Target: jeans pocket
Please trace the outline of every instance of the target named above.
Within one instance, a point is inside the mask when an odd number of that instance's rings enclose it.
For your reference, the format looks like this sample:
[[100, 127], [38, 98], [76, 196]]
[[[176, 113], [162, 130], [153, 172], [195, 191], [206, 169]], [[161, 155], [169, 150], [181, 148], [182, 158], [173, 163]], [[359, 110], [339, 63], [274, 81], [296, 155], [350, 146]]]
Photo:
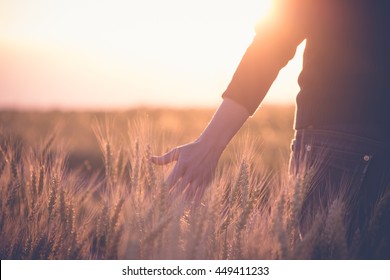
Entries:
[[307, 144], [298, 147], [293, 140], [292, 151], [290, 158], [290, 174], [294, 175], [305, 176], [309, 171], [313, 174], [310, 184], [315, 184], [309, 188], [321, 188], [320, 193], [326, 192], [329, 188], [332, 192], [336, 192], [342, 191], [346, 192], [360, 189], [366, 175], [369, 167], [373, 159], [373, 155], [361, 153], [353, 151], [351, 146], [345, 150], [330, 148], [326, 146]]
[[309, 162], [312, 164], [317, 164], [318, 168], [328, 170], [329, 168], [330, 176], [331, 177], [333, 171], [335, 180], [340, 180], [342, 179], [351, 183], [353, 183], [355, 188], [359, 188], [364, 179], [371, 162], [373, 159], [373, 155], [369, 154], [360, 153], [349, 150], [341, 150], [330, 148], [325, 148], [317, 146], [311, 146], [311, 148], [306, 148], [306, 153], [310, 154], [306, 157], [310, 158]]
[[372, 155], [354, 152], [350, 150], [325, 149], [317, 146], [313, 146], [306, 152], [311, 166], [308, 168], [313, 168], [315, 173], [311, 182], [311, 193], [307, 198], [315, 204], [317, 203], [323, 205], [324, 209], [328, 209], [335, 199], [340, 199], [344, 205], [346, 213], [350, 218], [348, 219], [354, 219], [360, 207], [365, 195], [364, 189], [368, 186], [363, 186], [365, 180], [367, 176], [367, 172], [373, 159]]
[[305, 148], [305, 156], [303, 157], [306, 161], [304, 169], [306, 170], [304, 174], [309, 174], [308, 171], [312, 172], [310, 179], [307, 183], [302, 211], [302, 215], [303, 220], [308, 221], [312, 220], [318, 211], [322, 211], [327, 212], [336, 199], [343, 203], [345, 212], [345, 218], [347, 222], [346, 227], [348, 234], [354, 233], [358, 224], [359, 214], [362, 198], [363, 183], [367, 175], [367, 171], [374, 156], [348, 151], [325, 148], [318, 146], [310, 145]]

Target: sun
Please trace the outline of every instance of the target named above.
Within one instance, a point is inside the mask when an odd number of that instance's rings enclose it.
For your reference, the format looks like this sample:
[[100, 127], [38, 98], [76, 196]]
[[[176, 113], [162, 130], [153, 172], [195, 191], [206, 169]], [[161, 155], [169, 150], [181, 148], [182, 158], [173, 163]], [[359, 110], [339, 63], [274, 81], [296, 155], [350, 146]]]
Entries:
[[[19, 5], [17, 1], [3, 0], [0, 15], [0, 25], [2, 29], [0, 36], [0, 49], [4, 44], [14, 55], [8, 61], [9, 65], [0, 64], [0, 71], [9, 73], [11, 69], [25, 69], [12, 74], [16, 82], [11, 85], [8, 93], [2, 93], [9, 96], [9, 100], [28, 100], [43, 104], [50, 97], [53, 104], [72, 104], [79, 101], [81, 106], [90, 106], [91, 102], [81, 101], [80, 96], [85, 96], [88, 88], [98, 104], [110, 104], [114, 102], [119, 105], [138, 102], [148, 104], [152, 102], [160, 104], [164, 102], [187, 104], [213, 105], [219, 102], [219, 93], [223, 91], [230, 80], [242, 56], [254, 37], [257, 24], [272, 14], [273, 0], [243, 0], [237, 1], [215, 0], [127, 0], [86, 0], [80, 1], [74, 0], [64, 1], [58, 0], [29, 2]], [[50, 93], [65, 89], [68, 100], [66, 102]], [[37, 92], [34, 98], [25, 98], [25, 92]], [[0, 83], [5, 80], [4, 75], [0, 75]], [[28, 59], [21, 59], [21, 52]], [[112, 91], [117, 94], [112, 98]], [[50, 74], [52, 79], [46, 78]]]
[[270, 16], [273, 5], [274, 0], [247, 0], [243, 3], [247, 2], [247, 9], [248, 17], [251, 21], [252, 24], [257, 22], [262, 21]]

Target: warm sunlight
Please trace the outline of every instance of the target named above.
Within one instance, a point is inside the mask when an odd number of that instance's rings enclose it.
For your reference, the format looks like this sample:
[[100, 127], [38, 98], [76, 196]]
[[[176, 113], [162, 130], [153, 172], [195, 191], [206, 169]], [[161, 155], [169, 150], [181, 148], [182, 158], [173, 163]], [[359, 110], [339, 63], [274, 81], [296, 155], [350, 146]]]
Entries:
[[[262, 0], [0, 0], [0, 238], [1, 280], [28, 279], [51, 280], [57, 276], [62, 279], [127, 280], [165, 276], [195, 279], [255, 279], [287, 279], [295, 274], [298, 279], [330, 279], [335, 271], [340, 279], [381, 279], [390, 274], [390, 266], [373, 260], [390, 260], [390, 61], [390, 1]], [[339, 262], [331, 272], [333, 260], [348, 260], [349, 265]], [[306, 262], [311, 260], [331, 260], [321, 265]], [[370, 260], [370, 267], [359, 260]]]
[[[124, 107], [140, 105], [161, 105], [180, 106], [184, 105], [215, 106], [220, 102], [220, 96], [228, 84], [237, 65], [254, 34], [254, 27], [257, 21], [269, 14], [272, 0], [213, 1], [201, 0], [169, 0], [165, 1], [151, 0], [119, 0], [107, 1], [77, 0], [61, 1], [57, 0], [17, 1], [6, 0], [1, 2], [0, 17], [0, 38], [1, 60], [7, 62], [0, 65], [0, 87], [3, 101], [1, 106], [16, 107], [108, 107]], [[285, 100], [292, 100], [292, 97], [283, 96]]]

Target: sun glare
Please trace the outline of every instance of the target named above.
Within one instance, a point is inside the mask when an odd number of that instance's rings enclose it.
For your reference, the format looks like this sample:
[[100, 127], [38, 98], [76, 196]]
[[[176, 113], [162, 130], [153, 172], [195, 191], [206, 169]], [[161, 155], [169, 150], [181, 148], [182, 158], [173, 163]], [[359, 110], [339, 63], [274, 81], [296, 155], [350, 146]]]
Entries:
[[[110, 98], [110, 104], [154, 103], [176, 105], [170, 103], [213, 106], [220, 102], [220, 94], [226, 87], [238, 63], [253, 37], [256, 23], [270, 14], [273, 0], [247, 0], [237, 1], [215, 0], [164, 0], [104, 0], [100, 1], [86, 0], [39, 0], [21, 5], [19, 1], [3, 0], [0, 15], [0, 42], [8, 51], [9, 63], [14, 65], [3, 65], [3, 72], [7, 69], [35, 69], [33, 73], [16, 71], [7, 75], [17, 76], [13, 79], [20, 82], [14, 86], [7, 80], [8, 97], [13, 100], [39, 102], [44, 99], [38, 94], [32, 98], [26, 97], [27, 92], [41, 92], [47, 102], [48, 96], [52, 98], [51, 103], [65, 103], [49, 93], [58, 90], [52, 88], [53, 82], [37, 81], [27, 89], [20, 88], [24, 80], [28, 80], [40, 73], [43, 80], [47, 73], [51, 73], [61, 83], [57, 86], [63, 88], [62, 84], [67, 84], [69, 104], [74, 104], [73, 99], [80, 101], [79, 97], [81, 89], [90, 88], [95, 102], [108, 103], [106, 99]], [[36, 58], [27, 58], [30, 54], [40, 58], [41, 62], [36, 65], [30, 65]], [[99, 63], [99, 78], [93, 77]], [[26, 59], [22, 60], [18, 50], [22, 51]], [[105, 79], [101, 78], [106, 70]], [[110, 88], [110, 95], [105, 91]], [[79, 81], [76, 86], [74, 80]]]
[[271, 16], [271, 12], [273, 5], [273, 0], [257, 0], [259, 1], [253, 0], [254, 9], [258, 11], [258, 16], [257, 14], [258, 19], [256, 20], [261, 20], [264, 18]]

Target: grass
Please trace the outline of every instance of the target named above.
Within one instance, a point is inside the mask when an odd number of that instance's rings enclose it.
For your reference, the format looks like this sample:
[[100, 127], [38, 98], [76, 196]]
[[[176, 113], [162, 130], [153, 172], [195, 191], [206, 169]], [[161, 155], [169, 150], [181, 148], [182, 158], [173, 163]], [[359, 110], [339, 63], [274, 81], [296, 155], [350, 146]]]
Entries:
[[[148, 118], [139, 118], [140, 112], [109, 114], [44, 113], [29, 113], [1, 112], [2, 127], [0, 134], [0, 206], [1, 210], [0, 233], [0, 259], [314, 259], [333, 259], [356, 258], [369, 239], [374, 251], [382, 245], [374, 238], [359, 238], [358, 234], [353, 244], [347, 243], [344, 222], [345, 210], [342, 200], [336, 199], [328, 211], [313, 213], [314, 221], [304, 235], [300, 232], [299, 217], [303, 200], [310, 183], [311, 172], [293, 178], [287, 174], [288, 148], [292, 134], [284, 128], [292, 124], [292, 108], [272, 108], [275, 110], [252, 119], [233, 141], [219, 163], [215, 178], [198, 205], [189, 205], [181, 195], [170, 193], [163, 181], [171, 167], [156, 167], [148, 160], [151, 154], [159, 154], [176, 145], [195, 138], [212, 114], [210, 110], [182, 111], [141, 110]], [[385, 195], [380, 201], [368, 232], [373, 237], [388, 208], [390, 195]], [[82, 149], [84, 157], [71, 158]], [[261, 127], [267, 134], [259, 133]], [[26, 123], [37, 121], [33, 126]]]

